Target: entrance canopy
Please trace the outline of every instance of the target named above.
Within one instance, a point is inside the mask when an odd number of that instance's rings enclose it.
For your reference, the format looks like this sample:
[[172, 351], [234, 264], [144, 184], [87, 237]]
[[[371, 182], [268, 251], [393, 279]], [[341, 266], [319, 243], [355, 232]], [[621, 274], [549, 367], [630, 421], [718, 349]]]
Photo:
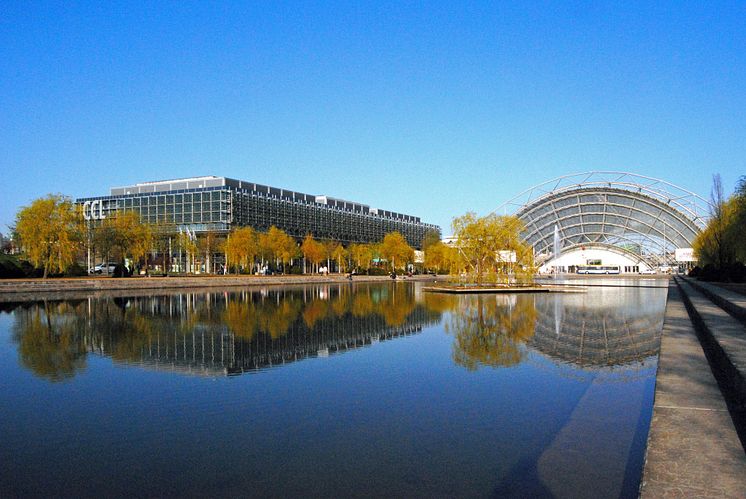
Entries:
[[675, 248], [691, 248], [696, 234], [706, 226], [710, 203], [695, 194], [662, 180], [624, 172], [588, 172], [555, 178], [526, 190], [496, 210], [499, 214], [516, 214], [526, 226], [523, 236], [534, 248], [535, 253], [546, 261], [555, 260], [555, 233], [559, 233], [559, 250], [566, 251], [589, 247], [605, 248], [635, 256], [651, 267], [672, 261]]

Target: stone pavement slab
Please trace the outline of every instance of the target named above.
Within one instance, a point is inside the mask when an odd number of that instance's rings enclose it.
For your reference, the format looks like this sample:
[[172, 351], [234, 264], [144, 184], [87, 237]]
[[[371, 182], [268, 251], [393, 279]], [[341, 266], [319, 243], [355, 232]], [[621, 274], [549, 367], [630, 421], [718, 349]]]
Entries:
[[676, 284], [671, 281], [664, 322], [652, 420], [648, 440], [645, 465], [640, 495], [645, 498], [670, 497], [696, 497], [743, 498], [746, 493], [746, 457], [720, 390], [712, 373]]

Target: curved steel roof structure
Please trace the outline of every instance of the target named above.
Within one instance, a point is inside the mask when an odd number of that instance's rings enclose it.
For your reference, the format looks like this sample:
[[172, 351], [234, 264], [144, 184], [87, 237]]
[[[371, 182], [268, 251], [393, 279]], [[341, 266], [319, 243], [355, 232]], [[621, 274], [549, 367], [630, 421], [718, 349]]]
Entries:
[[709, 211], [709, 203], [698, 195], [662, 180], [626, 172], [586, 172], [555, 178], [528, 189], [502, 205], [496, 212], [517, 215], [526, 224], [525, 240], [534, 247], [536, 253], [549, 257], [553, 249], [555, 225], [557, 227], [563, 252], [585, 246], [600, 246], [612, 251], [623, 252], [632, 258], [656, 264], [665, 261], [675, 248], [690, 247], [697, 233], [705, 227]]

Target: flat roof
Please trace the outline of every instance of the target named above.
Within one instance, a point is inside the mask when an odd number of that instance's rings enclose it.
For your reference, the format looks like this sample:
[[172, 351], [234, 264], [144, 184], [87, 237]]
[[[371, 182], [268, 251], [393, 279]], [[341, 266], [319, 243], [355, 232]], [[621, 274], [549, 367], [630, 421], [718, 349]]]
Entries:
[[146, 194], [207, 188], [224, 187], [231, 187], [269, 193], [273, 191], [279, 191], [278, 196], [285, 198], [302, 199], [324, 205], [363, 211], [391, 218], [400, 218], [411, 219], [421, 224], [420, 217], [382, 209], [372, 208], [367, 204], [345, 200], [327, 195], [320, 195], [306, 194], [286, 189], [267, 186], [261, 184], [224, 177], [211, 175], [162, 180], [141, 182], [131, 185], [110, 187], [110, 196], [120, 196]]

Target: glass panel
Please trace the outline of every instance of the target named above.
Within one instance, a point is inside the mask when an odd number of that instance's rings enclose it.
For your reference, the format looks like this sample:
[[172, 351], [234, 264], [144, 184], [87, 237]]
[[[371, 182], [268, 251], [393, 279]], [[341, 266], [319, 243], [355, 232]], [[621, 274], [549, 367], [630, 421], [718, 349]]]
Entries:
[[553, 201], [553, 206], [554, 204], [555, 208], [559, 208], [568, 206], [573, 205], [577, 205], [577, 198], [574, 196], [570, 196], [572, 197], [564, 198]]
[[595, 204], [603, 204], [606, 200], [604, 195], [600, 194], [585, 194], [580, 196], [580, 204], [586, 204], [590, 203]]
[[559, 217], [561, 218], [565, 218], [573, 215], [577, 215], [579, 213], [579, 209], [578, 206], [571, 206], [567, 208], [564, 208], [558, 212]]

